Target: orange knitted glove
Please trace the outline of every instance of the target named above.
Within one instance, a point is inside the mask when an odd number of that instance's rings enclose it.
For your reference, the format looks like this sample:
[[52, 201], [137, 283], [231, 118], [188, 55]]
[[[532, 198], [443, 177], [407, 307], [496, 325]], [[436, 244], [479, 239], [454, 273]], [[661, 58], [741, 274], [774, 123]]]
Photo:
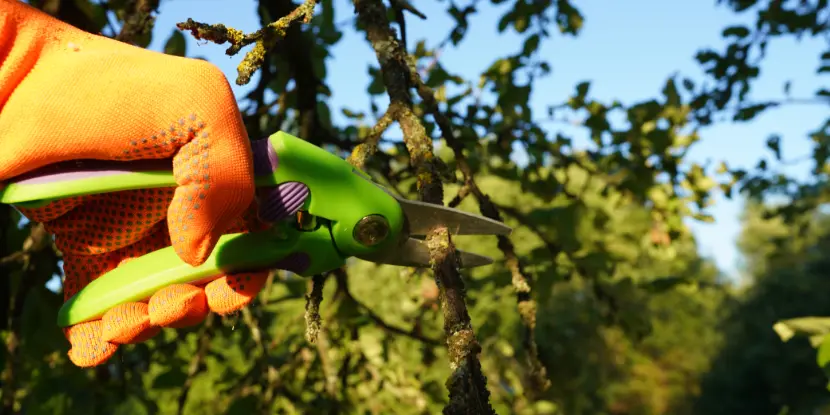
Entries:
[[[222, 234], [262, 227], [255, 211], [252, 152], [233, 93], [221, 70], [206, 62], [156, 53], [79, 30], [16, 0], [0, 0], [0, 182], [55, 162], [85, 159], [109, 160], [172, 159], [177, 188], [123, 192], [65, 199], [35, 210], [21, 210], [31, 220], [44, 223], [64, 255], [65, 295], [67, 299], [101, 274], [137, 256], [171, 245], [182, 259], [193, 266], [203, 263]], [[69, 357], [78, 366], [94, 366], [107, 360], [121, 344], [145, 341], [164, 327], [183, 327], [201, 323], [208, 312], [229, 313], [247, 305], [262, 287], [268, 271], [220, 278], [204, 286], [176, 285], [165, 288], [143, 303], [128, 303], [109, 311], [101, 320], [77, 325], [64, 330], [71, 345]]]

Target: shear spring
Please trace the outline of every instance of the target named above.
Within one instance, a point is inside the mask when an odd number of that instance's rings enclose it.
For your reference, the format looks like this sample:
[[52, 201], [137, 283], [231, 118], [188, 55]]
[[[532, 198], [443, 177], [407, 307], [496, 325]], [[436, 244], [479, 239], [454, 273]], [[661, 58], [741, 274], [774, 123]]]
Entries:
[[316, 217], [306, 211], [298, 211], [296, 215], [297, 222], [296, 223], [298, 230], [303, 231], [312, 231], [316, 230], [319, 225]]

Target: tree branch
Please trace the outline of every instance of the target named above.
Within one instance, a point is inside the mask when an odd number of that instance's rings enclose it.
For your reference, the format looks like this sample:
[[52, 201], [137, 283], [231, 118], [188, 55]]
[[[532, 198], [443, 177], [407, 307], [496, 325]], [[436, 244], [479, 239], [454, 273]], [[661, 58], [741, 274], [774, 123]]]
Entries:
[[126, 43], [132, 43], [135, 38], [143, 35], [151, 31], [155, 21], [155, 17], [151, 14], [159, 7], [160, 0], [129, 0], [127, 8], [132, 11], [125, 20], [121, 29], [115, 39]]
[[310, 294], [306, 296], [306, 311], [305, 315], [306, 323], [306, 340], [312, 344], [317, 341], [317, 337], [321, 327], [321, 318], [319, 312], [319, 308], [323, 298], [323, 288], [325, 284], [325, 275], [318, 274], [313, 276], [311, 282], [311, 290]]
[[[498, 235], [498, 247], [504, 253], [507, 265], [512, 277], [512, 284], [515, 290], [517, 298], [517, 307], [525, 328], [523, 343], [527, 351], [528, 364], [531, 370], [530, 383], [530, 392], [537, 396], [541, 395], [550, 385], [546, 369], [538, 357], [538, 347], [535, 340], [536, 314], [537, 306], [531, 295], [532, 280], [526, 273], [515, 252], [515, 247], [507, 236]], [[480, 212], [486, 217], [502, 222], [501, 216], [496, 206], [484, 192], [480, 189], [475, 181], [473, 173], [465, 156], [463, 144], [454, 135], [450, 121], [440, 110], [432, 90], [424, 83], [417, 71], [410, 71], [410, 80], [415, 87], [427, 110], [434, 118], [439, 127], [442, 137], [452, 149], [458, 166], [464, 178], [464, 183], [458, 195], [451, 203], [457, 205], [468, 193], [472, 193], [478, 201]]]
[[[439, 227], [428, 233], [426, 240], [430, 250], [432, 266], [440, 294], [451, 367], [453, 372], [447, 382], [450, 402], [444, 409], [444, 414], [474, 414], [483, 415], [495, 413], [489, 402], [489, 393], [478, 357], [481, 349], [475, 336], [466, 306], [464, 284], [459, 272], [456, 252], [446, 227]], [[411, 163], [417, 170], [417, 186], [420, 198], [427, 203], [443, 204], [443, 186], [439, 177], [431, 138], [427, 136], [425, 128], [413, 110], [412, 98], [409, 91], [411, 75], [415, 71], [407, 61], [407, 56], [390, 26], [385, 5], [379, 0], [354, 0], [355, 9], [359, 20], [365, 29], [367, 38], [375, 51], [381, 69], [383, 81], [390, 99], [390, 106], [395, 106], [396, 114], [395, 120], [399, 122], [410, 157]]]
[[190, 18], [185, 22], [178, 23], [177, 27], [181, 30], [187, 30], [197, 39], [203, 39], [219, 44], [227, 42], [232, 45], [225, 51], [227, 55], [232, 56], [239, 52], [242, 48], [255, 43], [254, 48], [247, 53], [238, 67], [238, 76], [235, 84], [242, 85], [247, 84], [254, 72], [260, 68], [264, 62], [266, 52], [272, 48], [280, 38], [284, 37], [289, 26], [296, 21], [302, 19], [304, 23], [310, 22], [316, 4], [316, 0], [307, 0], [287, 15], [253, 33], [247, 34], [219, 23], [214, 25], [197, 22]]
[[[300, 127], [300, 137], [316, 145], [327, 144], [335, 144], [341, 148], [349, 148], [353, 143], [342, 139], [323, 125], [318, 109], [318, 96], [325, 87], [324, 82], [316, 74], [312, 54], [316, 45], [311, 35], [304, 32], [300, 25], [291, 25], [286, 30], [284, 40], [269, 51], [270, 65], [263, 66], [259, 84], [249, 96], [260, 104], [264, 98], [264, 91], [270, 87], [276, 71], [276, 63], [281, 60], [288, 64], [290, 74], [295, 83], [295, 88], [281, 93], [278, 100], [280, 108], [277, 117], [277, 125], [281, 125], [287, 114], [286, 102], [295, 101]], [[297, 8], [291, 0], [261, 1], [258, 8], [264, 24], [274, 16], [281, 18], [289, 15]], [[258, 119], [249, 123], [249, 131], [261, 136]]]
[[365, 140], [354, 148], [348, 160], [351, 164], [360, 169], [363, 169], [368, 159], [376, 153], [378, 144], [383, 134], [397, 117], [398, 105], [390, 105], [374, 126]]

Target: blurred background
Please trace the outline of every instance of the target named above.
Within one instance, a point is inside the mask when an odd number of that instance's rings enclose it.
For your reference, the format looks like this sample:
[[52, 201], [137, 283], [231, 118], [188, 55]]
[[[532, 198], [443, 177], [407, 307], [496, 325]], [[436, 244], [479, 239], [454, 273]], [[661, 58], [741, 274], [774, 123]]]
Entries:
[[[235, 53], [176, 27], [189, 19], [254, 33], [303, 4], [289, 0], [31, 0], [31, 4], [79, 28], [164, 53], [208, 60], [222, 69], [233, 86], [252, 139], [284, 130], [346, 157], [367, 138], [390, 104], [377, 56], [355, 5], [383, 4], [390, 24], [461, 146], [455, 152], [442, 136], [428, 102], [413, 90], [415, 109], [444, 164], [444, 202], [476, 214], [487, 201], [470, 192], [469, 180], [457, 169], [461, 154], [480, 189], [514, 231], [509, 240], [455, 237], [456, 246], [496, 258], [495, 264], [462, 272], [469, 314], [482, 351], [478, 356], [493, 409], [499, 414], [634, 415], [678, 414], [783, 415], [829, 414], [830, 270], [827, 210], [830, 145], [830, 9], [826, 0], [608, 1], [589, 0], [395, 0], [317, 1], [311, 21], [291, 23], [247, 82], [238, 81], [238, 68], [253, 44]], [[43, 414], [440, 414], [449, 403], [447, 380], [453, 374], [445, 340], [441, 294], [432, 272], [358, 262], [316, 279], [323, 295], [317, 341], [307, 339], [306, 304], [312, 281], [276, 271], [258, 300], [240, 313], [185, 330], [168, 330], [146, 343], [122, 348], [107, 365], [81, 370], [67, 360], [68, 345], [54, 319], [62, 303], [60, 255], [41, 230], [8, 206], [0, 206], [0, 327], [5, 353], [0, 356], [2, 413]], [[402, 129], [393, 123], [380, 137], [379, 151], [367, 160], [364, 168], [379, 182], [412, 199], [419, 196]], [[470, 409], [448, 408], [445, 413], [477, 413]]]

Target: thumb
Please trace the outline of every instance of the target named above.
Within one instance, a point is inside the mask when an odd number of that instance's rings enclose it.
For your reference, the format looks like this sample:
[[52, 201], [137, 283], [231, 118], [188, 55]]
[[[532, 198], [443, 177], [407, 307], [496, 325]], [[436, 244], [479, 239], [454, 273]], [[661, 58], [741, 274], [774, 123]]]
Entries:
[[203, 74], [203, 86], [209, 86], [210, 94], [202, 97], [210, 100], [210, 105], [203, 107], [203, 114], [191, 114], [169, 128], [166, 135], [172, 140], [179, 131], [190, 140], [177, 151], [173, 159], [173, 172], [178, 186], [168, 210], [167, 220], [172, 245], [181, 259], [194, 266], [203, 263], [210, 254], [218, 240], [235, 220], [249, 208], [254, 198], [255, 187], [251, 146], [229, 84], [222, 73], [213, 71]]

